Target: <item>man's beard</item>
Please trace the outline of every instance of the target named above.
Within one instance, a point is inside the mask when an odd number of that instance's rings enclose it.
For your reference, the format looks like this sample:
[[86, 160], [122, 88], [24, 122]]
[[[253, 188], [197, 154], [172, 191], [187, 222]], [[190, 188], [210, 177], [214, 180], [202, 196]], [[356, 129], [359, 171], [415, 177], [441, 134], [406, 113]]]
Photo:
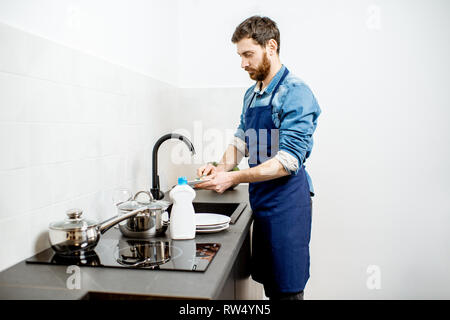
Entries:
[[254, 69], [246, 69], [246, 71], [250, 71], [253, 73], [249, 73], [250, 78], [253, 80], [259, 81], [263, 81], [268, 75], [270, 71], [271, 64], [267, 56], [267, 52], [264, 52], [263, 59], [260, 65], [258, 66], [256, 70]]

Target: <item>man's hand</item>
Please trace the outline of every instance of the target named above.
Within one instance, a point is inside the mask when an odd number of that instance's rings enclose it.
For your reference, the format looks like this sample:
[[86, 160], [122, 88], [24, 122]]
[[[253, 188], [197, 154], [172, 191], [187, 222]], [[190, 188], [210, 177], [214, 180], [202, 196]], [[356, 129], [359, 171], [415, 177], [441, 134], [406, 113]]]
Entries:
[[205, 178], [211, 179], [211, 180], [195, 185], [198, 188], [213, 190], [221, 194], [231, 186], [241, 183], [250, 183], [275, 179], [289, 175], [289, 174], [277, 158], [273, 158], [264, 162], [257, 166], [239, 171], [232, 171], [226, 172], [216, 169], [216, 171]]
[[197, 175], [198, 177], [207, 176], [222, 170], [219, 169], [215, 166], [210, 163], [209, 163], [197, 169]]
[[205, 175], [209, 175], [213, 173], [220, 172], [226, 172], [232, 170], [235, 166], [239, 164], [243, 156], [237, 149], [234, 145], [230, 144], [226, 150], [222, 158], [217, 166], [210, 164], [205, 165], [199, 168], [197, 172], [198, 177], [201, 177]]
[[212, 180], [204, 182], [196, 185], [196, 188], [211, 190], [213, 190], [221, 194], [230, 187], [239, 183], [238, 180], [238, 176], [239, 172], [229, 172], [217, 171], [205, 177]]

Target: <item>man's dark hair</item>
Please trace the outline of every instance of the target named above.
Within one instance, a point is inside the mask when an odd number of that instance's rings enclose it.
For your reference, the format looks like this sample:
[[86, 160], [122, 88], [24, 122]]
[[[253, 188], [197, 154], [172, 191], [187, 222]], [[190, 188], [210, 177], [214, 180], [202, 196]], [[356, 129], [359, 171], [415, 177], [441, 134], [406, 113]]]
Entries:
[[263, 47], [266, 45], [269, 40], [273, 39], [278, 43], [277, 50], [278, 55], [280, 51], [280, 33], [278, 27], [274, 21], [267, 17], [253, 16], [248, 18], [238, 25], [236, 29], [233, 34], [231, 41], [234, 43], [236, 43], [245, 38], [250, 38], [254, 39], [257, 43]]

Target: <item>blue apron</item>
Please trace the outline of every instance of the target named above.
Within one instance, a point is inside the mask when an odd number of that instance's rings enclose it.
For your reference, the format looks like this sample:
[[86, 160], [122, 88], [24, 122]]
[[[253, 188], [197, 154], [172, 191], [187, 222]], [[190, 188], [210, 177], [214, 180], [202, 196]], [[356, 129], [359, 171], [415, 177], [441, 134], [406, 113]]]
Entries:
[[[249, 185], [250, 204], [253, 212], [254, 223], [253, 227], [252, 246], [251, 273], [254, 280], [263, 284], [267, 295], [271, 292], [298, 292], [303, 290], [309, 277], [309, 268], [310, 264], [309, 247], [311, 224], [311, 201], [309, 187], [303, 163], [297, 174], [266, 181], [251, 183]], [[274, 90], [270, 99], [269, 105], [250, 108], [251, 102], [246, 111], [245, 118], [246, 133], [253, 128], [258, 133], [266, 128], [268, 134], [257, 134], [253, 141], [246, 135], [247, 147], [249, 151], [249, 167], [254, 167], [268, 159], [263, 159], [264, 152], [269, 159], [277, 153], [278, 140], [275, 144], [276, 148], [272, 150], [271, 140], [272, 134], [271, 130], [276, 129], [272, 120], [272, 100], [289, 71], [286, 69]]]

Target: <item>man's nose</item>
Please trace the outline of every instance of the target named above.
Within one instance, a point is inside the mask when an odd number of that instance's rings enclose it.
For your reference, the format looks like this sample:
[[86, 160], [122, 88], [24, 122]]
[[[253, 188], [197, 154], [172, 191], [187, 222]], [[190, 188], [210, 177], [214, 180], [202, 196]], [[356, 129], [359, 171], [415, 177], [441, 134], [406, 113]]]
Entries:
[[248, 60], [246, 59], [242, 59], [241, 64], [241, 68], [245, 69], [245, 68], [249, 66]]

